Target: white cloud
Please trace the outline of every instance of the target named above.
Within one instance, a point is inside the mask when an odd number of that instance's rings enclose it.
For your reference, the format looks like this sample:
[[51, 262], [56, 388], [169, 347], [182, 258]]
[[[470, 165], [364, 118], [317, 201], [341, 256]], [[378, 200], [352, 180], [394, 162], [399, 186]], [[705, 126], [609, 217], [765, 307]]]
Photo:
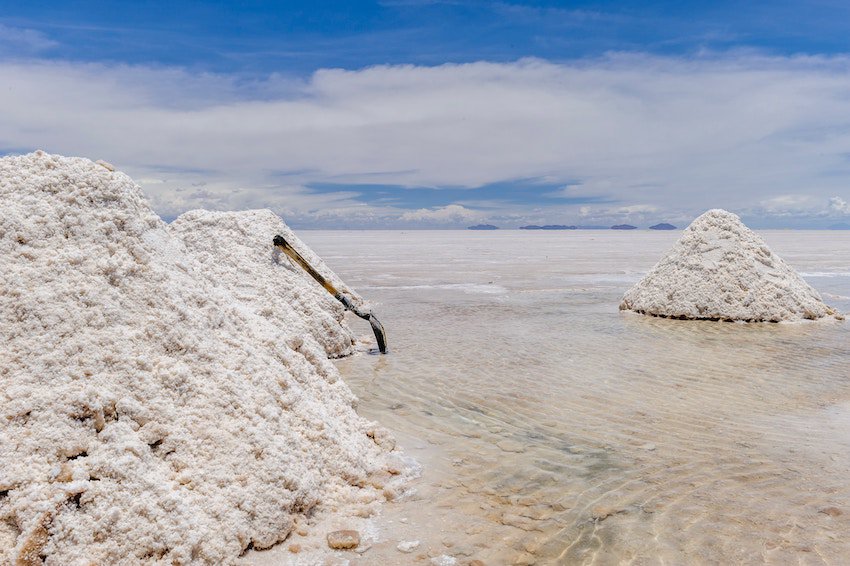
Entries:
[[771, 207], [783, 210], [790, 208], [798, 208], [809, 203], [812, 199], [808, 195], [800, 194], [790, 194], [788, 195], [780, 195], [764, 201], [763, 205], [769, 208]]
[[776, 196], [765, 200], [760, 203], [760, 213], [778, 216], [786, 216], [804, 213], [809, 213], [816, 209], [819, 203], [813, 197], [803, 194], [789, 194]]
[[452, 204], [447, 206], [428, 209], [420, 209], [403, 213], [400, 218], [402, 221], [423, 222], [428, 222], [442, 224], [455, 224], [475, 220], [481, 217], [481, 213], [466, 208], [460, 205]]
[[26, 28], [12, 27], [0, 23], [0, 52], [4, 51], [8, 52], [29, 54], [39, 52], [57, 46], [58, 43], [50, 39], [40, 31]]
[[[693, 59], [615, 55], [605, 59], [558, 65], [532, 59], [509, 64], [479, 63], [433, 67], [381, 66], [353, 71], [325, 69], [302, 81], [275, 76], [247, 83], [237, 77], [192, 73], [187, 70], [30, 61], [0, 63], [0, 148], [33, 148], [105, 159], [136, 177], [159, 181], [146, 187], [158, 209], [169, 215], [194, 206], [239, 207], [270, 206], [308, 220], [323, 217], [323, 211], [381, 222], [401, 218], [406, 211], [392, 206], [365, 206], [357, 198], [357, 183], [468, 187], [512, 179], [542, 177], [569, 186], [563, 194], [611, 201], [609, 208], [590, 207], [585, 216], [643, 216], [693, 215], [712, 207], [786, 214], [768, 203], [797, 193], [820, 203], [845, 190], [850, 167], [850, 58], [773, 58], [739, 56]], [[578, 219], [581, 203], [549, 206], [550, 222]], [[492, 214], [506, 217], [525, 214], [541, 203], [504, 202]], [[303, 187], [312, 182], [349, 183], [350, 189], [316, 195]], [[471, 198], [497, 200], [497, 196], [478, 194]], [[192, 190], [195, 183], [206, 183], [202, 192]]]
[[603, 206], [579, 206], [578, 215], [581, 224], [594, 224], [635, 223], [639, 225], [646, 225], [655, 223], [661, 220], [668, 221], [680, 221], [688, 216], [668, 209], [663, 211], [656, 205], [636, 204], [634, 205], [609, 207]]
[[846, 215], [850, 215], [850, 203], [839, 197], [831, 197], [829, 200], [829, 207], [831, 211], [840, 214]]
[[626, 216], [637, 215], [643, 215], [657, 212], [659, 207], [652, 205], [638, 204], [636, 205], [631, 205], [622, 207], [618, 207], [614, 213]]

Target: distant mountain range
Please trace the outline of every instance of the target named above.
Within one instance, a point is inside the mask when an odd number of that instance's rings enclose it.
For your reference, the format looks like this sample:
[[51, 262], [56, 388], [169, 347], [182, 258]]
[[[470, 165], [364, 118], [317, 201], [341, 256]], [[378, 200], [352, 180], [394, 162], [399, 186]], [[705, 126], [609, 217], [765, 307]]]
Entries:
[[[634, 230], [638, 227], [627, 224], [620, 224], [612, 226], [594, 225], [568, 225], [553, 224], [549, 225], [528, 225], [519, 227], [520, 230], [609, 230]], [[674, 225], [662, 222], [649, 227], [650, 230], [677, 230], [678, 228]], [[467, 227], [468, 230], [498, 230], [500, 227], [490, 224], [479, 224]], [[850, 229], [850, 225], [844, 224], [830, 226], [831, 229]]]
[[850, 230], [850, 224], [841, 222], [843, 223], [839, 223], [835, 224], [829, 226], [828, 229], [833, 230]]
[[541, 226], [535, 225], [530, 225], [526, 226], [521, 226], [520, 229], [523, 230], [576, 230], [578, 226], [570, 225], [571, 226], [563, 225], [545, 225]]

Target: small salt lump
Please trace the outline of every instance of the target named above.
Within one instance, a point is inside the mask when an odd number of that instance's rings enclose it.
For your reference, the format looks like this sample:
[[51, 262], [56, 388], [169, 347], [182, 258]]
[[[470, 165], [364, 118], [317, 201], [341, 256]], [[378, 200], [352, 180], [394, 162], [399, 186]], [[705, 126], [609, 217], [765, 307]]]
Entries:
[[737, 215], [721, 209], [714, 209], [706, 212], [693, 221], [667, 255], [638, 283], [625, 294], [619, 308], [645, 314], [670, 318], [757, 322], [771, 322], [813, 320], [828, 317], [843, 319], [842, 315], [824, 303], [819, 294], [786, 263], [771, 251], [763, 240], [743, 224]]

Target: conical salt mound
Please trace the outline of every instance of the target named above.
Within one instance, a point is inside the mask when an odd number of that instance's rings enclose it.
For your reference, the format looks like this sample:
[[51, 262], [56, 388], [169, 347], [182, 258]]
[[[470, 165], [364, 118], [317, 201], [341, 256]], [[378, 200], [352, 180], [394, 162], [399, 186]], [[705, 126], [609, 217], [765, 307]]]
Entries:
[[670, 318], [763, 322], [810, 320], [831, 316], [844, 318], [823, 302], [819, 294], [787, 264], [770, 250], [763, 240], [743, 224], [738, 216], [724, 210], [715, 209], [708, 211], [693, 221], [667, 255], [637, 284], [625, 294], [619, 309]]

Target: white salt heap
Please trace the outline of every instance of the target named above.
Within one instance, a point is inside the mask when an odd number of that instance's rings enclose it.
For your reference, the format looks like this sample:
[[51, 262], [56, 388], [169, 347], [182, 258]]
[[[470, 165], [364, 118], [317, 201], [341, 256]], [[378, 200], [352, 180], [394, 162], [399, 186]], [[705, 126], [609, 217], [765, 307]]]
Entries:
[[667, 255], [637, 284], [625, 294], [619, 309], [664, 317], [758, 322], [763, 321], [777, 322], [828, 317], [844, 318], [823, 302], [819, 294], [786, 263], [772, 252], [761, 238], [745, 226], [735, 214], [718, 209], [708, 211], [693, 221]]
[[303, 244], [278, 216], [267, 210], [236, 212], [218, 212], [195, 210], [182, 215], [168, 226], [170, 232], [184, 241], [187, 251], [213, 279], [224, 286], [251, 311], [263, 317], [283, 331], [299, 336], [309, 335], [319, 343], [331, 358], [351, 354], [353, 337], [343, 320], [345, 311], [341, 304], [298, 266], [294, 266], [287, 258], [274, 251], [272, 244], [273, 236], [280, 234], [321, 274], [333, 283], [336, 288], [349, 296], [356, 305], [363, 305], [362, 299], [342, 282], [313, 251]]
[[[257, 237], [263, 251], [247, 251], [230, 241], [220, 243], [231, 255], [247, 254], [252, 259], [211, 268], [197, 241], [191, 253], [150, 208], [131, 178], [85, 159], [36, 154], [0, 159], [0, 521], [0, 564], [46, 564], [231, 563], [246, 547], [265, 548], [287, 537], [295, 517], [319, 504], [375, 501], [387, 476], [387, 433], [355, 415], [352, 395], [325, 353], [341, 353], [351, 345], [337, 306], [291, 275], [274, 278], [280, 287], [279, 299], [257, 315], [260, 302], [270, 298], [261, 272], [253, 288], [245, 290], [226, 271], [244, 264], [244, 280], [251, 280], [254, 262], [272, 262], [270, 234]], [[245, 230], [251, 216], [234, 216], [220, 232], [195, 220], [193, 230], [207, 230], [216, 237]], [[236, 294], [258, 292], [250, 302]]]

